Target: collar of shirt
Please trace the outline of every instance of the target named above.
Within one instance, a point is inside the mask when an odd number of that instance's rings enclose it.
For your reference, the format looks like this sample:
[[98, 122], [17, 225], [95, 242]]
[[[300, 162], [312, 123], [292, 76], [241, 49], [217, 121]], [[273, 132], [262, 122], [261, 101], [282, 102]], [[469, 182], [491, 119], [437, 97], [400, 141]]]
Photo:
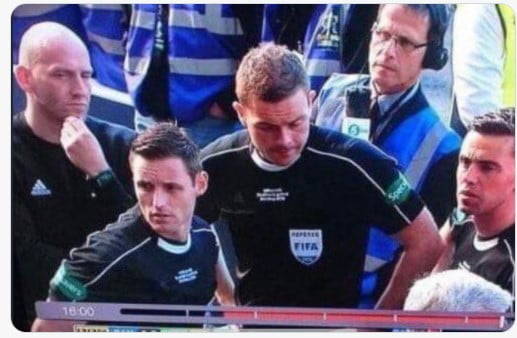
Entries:
[[[397, 106], [401, 106], [414, 96], [420, 83], [418, 80], [414, 85], [405, 91], [399, 92], [394, 94], [384, 95], [379, 95], [377, 98], [379, 107], [379, 111], [381, 116], [385, 115], [388, 112], [392, 110], [393, 106], [399, 99], [404, 93], [408, 92], [408, 94], [404, 97], [402, 101], [399, 102]], [[375, 92], [371, 83], [372, 91], [373, 96]]]
[[285, 170], [292, 166], [298, 159], [289, 165], [287, 166], [282, 166], [276, 165], [266, 161], [259, 153], [254, 147], [251, 154], [251, 157], [254, 163], [260, 168], [266, 171], [273, 172], [277, 172]]
[[186, 243], [182, 243], [175, 241], [168, 240], [164, 238], [160, 237], [158, 237], [157, 242], [157, 246], [166, 251], [170, 253], [177, 254], [181, 254], [185, 253], [190, 249], [191, 245], [191, 236], [189, 232], [188, 237]]

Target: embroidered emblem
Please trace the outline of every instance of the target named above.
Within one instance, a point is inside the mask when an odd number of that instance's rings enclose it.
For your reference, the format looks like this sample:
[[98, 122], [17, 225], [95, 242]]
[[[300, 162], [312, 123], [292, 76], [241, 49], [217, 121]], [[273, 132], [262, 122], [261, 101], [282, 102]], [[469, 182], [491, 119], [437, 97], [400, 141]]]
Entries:
[[318, 229], [289, 229], [290, 247], [291, 251], [296, 259], [301, 263], [305, 265], [311, 265], [318, 261], [321, 255], [323, 249], [322, 230]]
[[393, 205], [399, 205], [406, 201], [410, 194], [411, 188], [409, 184], [403, 175], [399, 173], [399, 177], [390, 185], [386, 191], [385, 197], [387, 202]]
[[48, 189], [40, 179], [37, 179], [33, 187], [32, 186], [31, 195], [34, 196], [41, 196], [50, 195], [52, 194], [51, 190]]

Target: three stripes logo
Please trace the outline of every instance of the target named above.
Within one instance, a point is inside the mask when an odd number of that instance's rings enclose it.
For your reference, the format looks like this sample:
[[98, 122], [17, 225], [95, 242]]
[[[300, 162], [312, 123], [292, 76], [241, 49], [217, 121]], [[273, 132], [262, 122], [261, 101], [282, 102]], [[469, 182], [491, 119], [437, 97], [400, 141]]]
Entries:
[[31, 195], [34, 196], [45, 196], [50, 195], [52, 194], [51, 190], [48, 189], [40, 179], [37, 179], [33, 187], [32, 186]]

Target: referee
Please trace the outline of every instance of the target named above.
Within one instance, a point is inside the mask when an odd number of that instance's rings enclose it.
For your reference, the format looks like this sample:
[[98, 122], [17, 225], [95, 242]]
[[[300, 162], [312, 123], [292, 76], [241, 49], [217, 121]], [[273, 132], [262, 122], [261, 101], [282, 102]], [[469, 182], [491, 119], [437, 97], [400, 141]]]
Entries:
[[[84, 246], [72, 250], [68, 259], [64, 260], [50, 283], [49, 301], [111, 302], [124, 303], [155, 303], [184, 305], [208, 305], [216, 295], [220, 304], [233, 305], [233, 284], [220, 250], [216, 233], [207, 223], [193, 214], [197, 197], [204, 193], [207, 187], [208, 177], [201, 167], [197, 146], [176, 127], [169, 123], [160, 123], [139, 135], [132, 144], [129, 158], [138, 205], [119, 216], [118, 220], [101, 231], [90, 234]], [[72, 329], [74, 322], [36, 319], [31, 330], [38, 331], [66, 331]]]
[[220, 219], [227, 222], [232, 238], [238, 262], [236, 298], [241, 305], [313, 307], [357, 307], [370, 224], [379, 224], [382, 229], [399, 240], [404, 250], [387, 287], [377, 304], [377, 308], [390, 309], [401, 308], [409, 287], [415, 278], [433, 267], [443, 247], [432, 216], [396, 166], [392, 159], [367, 142], [308, 124], [314, 93], [310, 89], [301, 57], [281, 46], [265, 44], [252, 50], [243, 58], [236, 76], [238, 102], [233, 105], [247, 130], [222, 137], [202, 150], [203, 168], [209, 173], [211, 182], [206, 194], [199, 200], [197, 213], [209, 221]]

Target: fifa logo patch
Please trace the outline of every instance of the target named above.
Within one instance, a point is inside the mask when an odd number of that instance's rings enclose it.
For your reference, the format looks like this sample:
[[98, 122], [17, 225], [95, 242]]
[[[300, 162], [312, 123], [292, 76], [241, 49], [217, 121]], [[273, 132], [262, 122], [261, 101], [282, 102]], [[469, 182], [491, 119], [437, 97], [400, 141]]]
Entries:
[[289, 229], [290, 247], [291, 251], [296, 259], [301, 263], [305, 265], [312, 265], [320, 258], [323, 247], [322, 234], [322, 230], [318, 229], [317, 230], [299, 229]]

